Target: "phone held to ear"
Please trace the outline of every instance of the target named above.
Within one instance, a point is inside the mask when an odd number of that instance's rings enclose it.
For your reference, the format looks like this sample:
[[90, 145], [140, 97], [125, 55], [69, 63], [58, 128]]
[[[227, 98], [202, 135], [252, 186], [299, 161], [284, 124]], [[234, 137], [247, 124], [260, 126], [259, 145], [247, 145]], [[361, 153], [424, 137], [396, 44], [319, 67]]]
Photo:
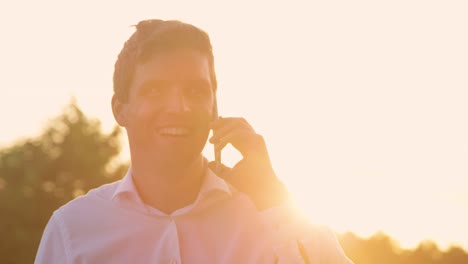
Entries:
[[[216, 96], [214, 97], [213, 114], [213, 121], [214, 121], [218, 120], [219, 116], [218, 115], [218, 109]], [[217, 150], [215, 146], [214, 151], [215, 161], [220, 164], [221, 164], [221, 150]]]

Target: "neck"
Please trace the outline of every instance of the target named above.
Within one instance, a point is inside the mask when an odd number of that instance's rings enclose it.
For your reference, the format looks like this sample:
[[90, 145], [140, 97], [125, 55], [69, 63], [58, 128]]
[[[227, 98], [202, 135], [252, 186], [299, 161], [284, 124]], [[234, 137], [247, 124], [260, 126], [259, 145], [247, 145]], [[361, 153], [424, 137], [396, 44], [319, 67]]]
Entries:
[[[164, 164], [159, 164], [153, 161], [136, 163], [132, 163], [132, 176], [139, 194], [144, 203], [153, 207], [167, 214], [191, 204], [195, 201], [198, 195], [205, 170], [205, 161], [201, 154], [200, 157], [187, 164], [179, 164], [175, 166]], [[134, 160], [142, 160], [140, 159], [131, 159]]]

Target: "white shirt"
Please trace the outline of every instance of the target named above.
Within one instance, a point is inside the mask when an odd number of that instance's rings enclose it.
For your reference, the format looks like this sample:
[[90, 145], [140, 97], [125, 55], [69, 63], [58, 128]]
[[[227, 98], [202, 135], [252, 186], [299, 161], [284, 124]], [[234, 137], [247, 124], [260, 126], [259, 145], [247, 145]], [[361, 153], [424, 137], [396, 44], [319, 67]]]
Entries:
[[332, 232], [325, 228], [302, 222], [287, 206], [273, 208], [260, 213], [247, 196], [239, 192], [209, 170], [203, 180], [199, 194], [195, 202], [168, 215], [143, 203], [136, 190], [130, 169], [122, 180], [95, 189], [63, 206], [54, 212], [44, 232], [37, 254], [35, 263], [53, 264], [80, 263], [217, 263], [352, 263], [344, 254]]

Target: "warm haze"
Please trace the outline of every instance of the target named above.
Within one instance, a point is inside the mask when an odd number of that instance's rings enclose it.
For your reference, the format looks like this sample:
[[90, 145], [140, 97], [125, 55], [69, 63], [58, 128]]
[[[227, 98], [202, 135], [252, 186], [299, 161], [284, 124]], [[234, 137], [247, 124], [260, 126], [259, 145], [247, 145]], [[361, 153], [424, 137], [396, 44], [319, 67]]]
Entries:
[[[221, 3], [217, 1], [126, 1], [82, 1], [70, 3], [45, 0], [0, 2], [0, 28], [2, 35], [0, 62], [2, 93], [0, 100], [0, 146], [6, 146], [21, 138], [38, 134], [48, 118], [55, 116], [74, 95], [82, 109], [88, 114], [100, 118], [107, 129], [114, 125], [110, 107], [113, 64], [124, 41], [134, 30], [129, 26], [145, 18], [179, 19], [196, 25], [206, 30], [212, 39], [219, 82], [219, 111], [221, 116], [243, 116], [266, 138], [277, 173], [290, 189], [299, 205], [313, 221], [324, 223], [339, 231], [350, 230], [360, 235], [367, 236], [381, 230], [398, 240], [403, 247], [411, 247], [425, 239], [435, 240], [443, 249], [453, 243], [468, 249], [468, 92], [468, 3], [464, 1], [331, 1], [310, 4], [294, 1], [240, 1]], [[223, 159], [233, 162], [238, 156], [231, 149], [223, 152]], [[207, 145], [206, 156], [212, 158], [212, 147]], [[123, 152], [123, 159], [128, 158], [128, 152]]]

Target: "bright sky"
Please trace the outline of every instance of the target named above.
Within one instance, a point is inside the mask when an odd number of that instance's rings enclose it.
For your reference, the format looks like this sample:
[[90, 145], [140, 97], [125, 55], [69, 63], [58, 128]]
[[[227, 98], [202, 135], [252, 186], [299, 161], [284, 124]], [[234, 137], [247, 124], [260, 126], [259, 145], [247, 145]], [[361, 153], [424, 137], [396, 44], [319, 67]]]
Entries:
[[[114, 123], [110, 109], [113, 65], [123, 43], [133, 31], [130, 26], [145, 18], [179, 19], [196, 25], [209, 32], [214, 46], [219, 85], [219, 109], [221, 116], [243, 116], [266, 138], [277, 173], [293, 193], [299, 205], [313, 221], [326, 224], [338, 231], [350, 230], [365, 237], [381, 230], [400, 241], [403, 247], [412, 247], [424, 239], [434, 239], [445, 249], [452, 242], [468, 248], [468, 17], [468, 2], [464, 0], [322, 1], [311, 3], [292, 1], [164, 1], [18, 1], [0, 2], [0, 81], [2, 85], [0, 100], [0, 146], [10, 145], [17, 139], [38, 135], [49, 119], [58, 114], [74, 95], [85, 113], [100, 119], [108, 130]], [[222, 157], [232, 163], [239, 156], [229, 149]], [[212, 157], [210, 147], [206, 151], [207, 157]]]

